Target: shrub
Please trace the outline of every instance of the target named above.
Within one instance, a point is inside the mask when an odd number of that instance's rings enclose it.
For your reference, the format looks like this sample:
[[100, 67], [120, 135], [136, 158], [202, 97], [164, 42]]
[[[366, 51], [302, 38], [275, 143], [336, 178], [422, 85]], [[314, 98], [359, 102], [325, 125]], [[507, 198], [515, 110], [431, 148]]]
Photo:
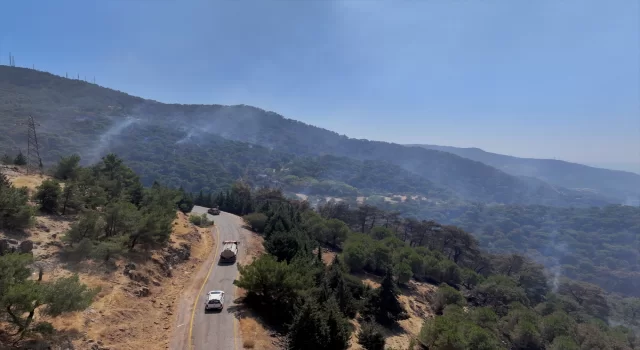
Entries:
[[200, 227], [208, 227], [214, 224], [214, 221], [209, 219], [207, 215], [207, 214], [202, 213], [204, 214], [198, 215], [193, 214], [189, 216], [189, 221], [193, 224]]
[[363, 324], [360, 330], [357, 334], [358, 342], [365, 350], [384, 350], [385, 346], [385, 339], [379, 326], [372, 322], [368, 322]]
[[465, 303], [464, 297], [455, 289], [444, 283], [442, 283], [437, 290], [435, 295], [435, 299], [433, 304], [434, 312], [441, 315], [444, 309], [447, 305], [458, 305], [463, 306]]
[[250, 213], [252, 214], [248, 214], [243, 217], [244, 222], [254, 231], [259, 233], [263, 233], [267, 220], [268, 219], [266, 215], [262, 213]]
[[59, 200], [61, 196], [62, 192], [60, 185], [57, 181], [53, 180], [45, 180], [37, 188], [34, 198], [40, 205], [40, 209], [45, 212], [51, 213], [55, 213], [57, 212]]

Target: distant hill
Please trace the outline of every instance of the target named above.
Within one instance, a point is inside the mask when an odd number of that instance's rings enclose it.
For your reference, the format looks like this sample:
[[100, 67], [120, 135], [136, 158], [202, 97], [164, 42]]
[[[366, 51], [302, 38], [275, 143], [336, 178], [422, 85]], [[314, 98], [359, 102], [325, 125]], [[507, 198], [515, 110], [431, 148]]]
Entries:
[[481, 162], [501, 170], [511, 175], [533, 177], [552, 184], [576, 190], [591, 191], [614, 198], [621, 203], [629, 204], [640, 199], [640, 175], [630, 172], [605, 169], [558, 160], [544, 159], [521, 158], [487, 152], [478, 148], [460, 148], [447, 146], [427, 145], [407, 145], [415, 146], [452, 153], [462, 157]]
[[[0, 152], [26, 148], [25, 131], [14, 126], [32, 113], [41, 125], [39, 129], [40, 142], [46, 162], [56, 161], [59, 156], [75, 152], [80, 153], [87, 162], [95, 161], [108, 151], [119, 151], [144, 178], [159, 176], [174, 178], [187, 171], [194, 177], [205, 177], [200, 182], [226, 181], [255, 164], [263, 164], [260, 152], [243, 151], [239, 155], [213, 151], [209, 142], [215, 134], [227, 140], [262, 146], [271, 152], [300, 157], [331, 155], [361, 161], [385, 162], [402, 168], [465, 200], [495, 203], [535, 204], [558, 206], [584, 206], [603, 205], [611, 202], [604, 197], [585, 191], [578, 191], [548, 184], [537, 179], [514, 176], [488, 165], [446, 152], [383, 142], [354, 139], [250, 106], [194, 105], [165, 104], [132, 96], [93, 84], [23, 68], [0, 66], [0, 119]], [[207, 163], [211, 163], [211, 169], [224, 168], [228, 175], [221, 177], [198, 173]]]

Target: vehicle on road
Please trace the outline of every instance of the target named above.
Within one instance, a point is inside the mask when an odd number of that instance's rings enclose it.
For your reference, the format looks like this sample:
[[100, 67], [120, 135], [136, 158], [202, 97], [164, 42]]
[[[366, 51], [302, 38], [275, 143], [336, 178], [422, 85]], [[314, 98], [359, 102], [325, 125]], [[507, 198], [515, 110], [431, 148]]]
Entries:
[[238, 241], [223, 241], [223, 246], [222, 251], [220, 255], [220, 262], [228, 262], [232, 263], [236, 261], [236, 259], [238, 251]]
[[219, 215], [220, 213], [220, 211], [218, 207], [215, 207], [208, 209], [208, 213], [212, 215]]
[[207, 293], [207, 298], [205, 302], [205, 311], [213, 309], [218, 310], [222, 310], [224, 306], [224, 291], [219, 290], [215, 290]]

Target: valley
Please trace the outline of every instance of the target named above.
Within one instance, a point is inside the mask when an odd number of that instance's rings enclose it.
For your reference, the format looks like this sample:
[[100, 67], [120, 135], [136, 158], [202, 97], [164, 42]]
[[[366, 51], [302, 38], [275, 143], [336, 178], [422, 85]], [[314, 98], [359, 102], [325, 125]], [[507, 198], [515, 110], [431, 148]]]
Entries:
[[[82, 349], [133, 349], [148, 345], [160, 348], [213, 347], [277, 349], [286, 342], [305, 345], [307, 332], [337, 348], [361, 349], [366, 337], [382, 338], [389, 347], [408, 349], [431, 346], [446, 336], [455, 338], [472, 331], [480, 338], [462, 341], [465, 349], [529, 343], [532, 348], [557, 347], [560, 341], [584, 344], [602, 341], [624, 348], [636, 346], [629, 330], [640, 326], [635, 313], [640, 287], [639, 208], [623, 204], [636, 195], [634, 175], [566, 163], [548, 171], [548, 164], [490, 155], [489, 160], [457, 150], [353, 139], [250, 106], [176, 105], [142, 99], [96, 85], [23, 68], [0, 66], [0, 88], [11, 93], [0, 95], [0, 148], [5, 163], [15, 163], [25, 146], [25, 132], [12, 127], [26, 115], [35, 114], [45, 175], [26, 175], [22, 166], [6, 164], [2, 168], [12, 185], [10, 200], [22, 208], [7, 221], [13, 226], [0, 231], [12, 251], [22, 249], [22, 237], [33, 243], [33, 257], [44, 266], [46, 281], [78, 275], [87, 299], [96, 288], [90, 306], [70, 305], [68, 312], [41, 317], [54, 328], [56, 337], [36, 332], [28, 341], [67, 341]], [[239, 265], [230, 269], [209, 270], [217, 256], [220, 241], [231, 237], [242, 241]], [[232, 298], [218, 319], [200, 312], [202, 294], [198, 290], [219, 287]], [[218, 205], [223, 215], [212, 217], [214, 228], [194, 226], [188, 215], [195, 203], [194, 215]], [[550, 330], [557, 317], [573, 327], [566, 340]], [[47, 208], [46, 189], [64, 200], [64, 205]], [[382, 310], [379, 297], [389, 301], [391, 310]], [[524, 329], [536, 329], [530, 338], [523, 336]], [[597, 321], [609, 326], [595, 330]], [[528, 170], [515, 170], [517, 163]]]

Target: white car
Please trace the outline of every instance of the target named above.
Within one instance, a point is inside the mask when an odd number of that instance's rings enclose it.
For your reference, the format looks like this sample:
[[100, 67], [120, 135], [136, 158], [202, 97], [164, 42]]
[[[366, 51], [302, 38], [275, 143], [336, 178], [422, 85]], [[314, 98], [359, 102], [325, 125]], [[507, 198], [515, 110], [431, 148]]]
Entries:
[[205, 310], [215, 309], [220, 310], [224, 309], [223, 308], [224, 302], [224, 291], [219, 290], [215, 290], [207, 293], [207, 297], [205, 303]]

